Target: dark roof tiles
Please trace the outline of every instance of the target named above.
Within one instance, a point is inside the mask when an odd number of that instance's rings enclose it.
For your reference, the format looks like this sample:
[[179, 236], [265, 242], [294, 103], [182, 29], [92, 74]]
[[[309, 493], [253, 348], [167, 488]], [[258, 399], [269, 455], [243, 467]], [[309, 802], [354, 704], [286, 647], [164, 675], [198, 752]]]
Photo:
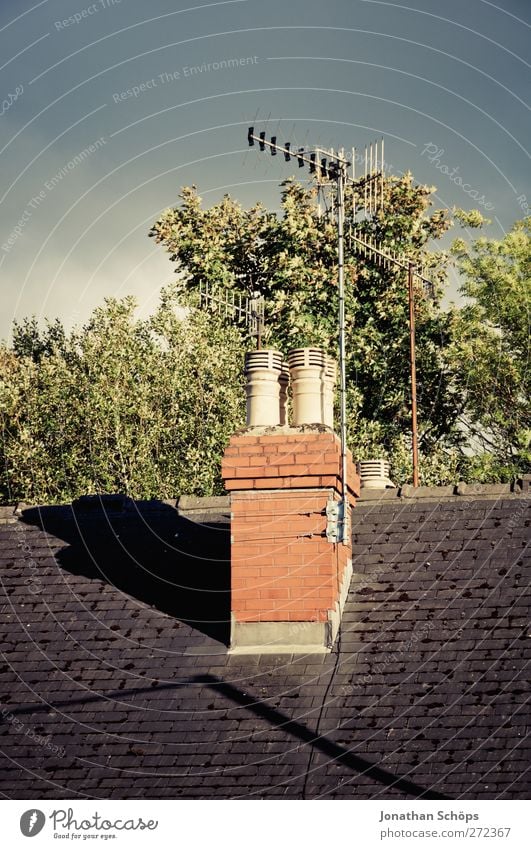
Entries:
[[18, 523], [0, 526], [0, 603], [4, 660], [0, 661], [2, 793], [12, 798], [406, 798], [436, 796], [455, 798], [527, 798], [526, 767], [529, 761], [527, 660], [529, 656], [529, 582], [526, 576], [530, 498], [516, 497], [475, 499], [463, 496], [436, 501], [391, 499], [361, 503], [353, 514], [353, 576], [338, 644], [330, 656], [227, 656], [225, 645], [229, 607], [228, 528], [225, 519], [198, 526], [164, 504], [136, 505], [125, 514], [73, 513], [71, 508], [27, 509]]

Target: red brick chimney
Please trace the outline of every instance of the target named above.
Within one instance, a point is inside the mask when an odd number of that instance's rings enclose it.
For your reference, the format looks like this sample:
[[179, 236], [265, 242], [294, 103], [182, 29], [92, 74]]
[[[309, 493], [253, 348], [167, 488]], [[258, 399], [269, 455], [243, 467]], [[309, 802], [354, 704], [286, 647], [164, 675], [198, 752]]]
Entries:
[[[352, 571], [352, 553], [349, 531], [347, 544], [335, 540], [334, 531], [338, 528], [330, 517], [341, 498], [341, 440], [324, 425], [303, 425], [295, 427], [254, 428], [233, 436], [225, 452], [222, 468], [226, 488], [231, 494], [231, 651], [235, 653], [294, 652], [328, 652], [336, 637]], [[352, 507], [359, 492], [359, 479], [349, 453], [347, 479]]]

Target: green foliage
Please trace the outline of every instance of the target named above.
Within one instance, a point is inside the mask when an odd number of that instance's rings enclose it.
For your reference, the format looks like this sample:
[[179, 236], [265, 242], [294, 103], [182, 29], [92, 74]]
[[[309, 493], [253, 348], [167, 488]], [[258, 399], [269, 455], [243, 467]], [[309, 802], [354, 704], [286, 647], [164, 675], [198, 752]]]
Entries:
[[[469, 480], [463, 456], [458, 449], [441, 445], [435, 445], [429, 452], [419, 451], [419, 464], [422, 471], [421, 484], [428, 486], [435, 486], [453, 484], [460, 480]], [[391, 479], [396, 482], [408, 481], [412, 479], [412, 464], [411, 443], [403, 436], [396, 440], [389, 455]]]
[[38, 363], [45, 357], [49, 357], [55, 352], [59, 351], [66, 356], [66, 342], [65, 331], [58, 318], [52, 323], [48, 322], [45, 332], [41, 333], [36, 318], [26, 318], [20, 323], [15, 321], [13, 325], [13, 351], [20, 357], [28, 356]]
[[135, 498], [169, 498], [181, 492], [212, 495], [223, 491], [220, 475], [221, 454], [230, 434], [244, 422], [242, 378], [243, 348], [238, 333], [212, 317], [194, 310], [184, 319], [177, 317], [177, 294], [172, 286], [164, 291], [156, 314], [144, 322], [134, 318], [134, 299], [107, 300], [82, 329], [60, 335], [57, 323], [41, 333], [33, 322], [26, 322], [15, 334], [14, 349], [0, 348], [0, 422], [2, 433], [2, 500], [24, 500], [34, 503], [62, 502], [87, 493], [122, 492]]
[[[330, 216], [319, 216], [315, 192], [289, 180], [282, 185], [282, 217], [269, 212], [259, 204], [247, 211], [228, 196], [206, 211], [194, 187], [182, 190], [180, 206], [163, 213], [150, 232], [171, 254], [179, 277], [162, 292], [156, 313], [147, 320], [137, 320], [133, 298], [107, 299], [84, 326], [67, 334], [58, 320], [41, 329], [33, 318], [14, 325], [12, 346], [0, 345], [0, 496], [4, 501], [61, 502], [86, 493], [122, 492], [136, 498], [165, 498], [181, 493], [216, 494], [224, 491], [220, 475], [221, 455], [231, 433], [244, 423], [243, 352], [250, 346], [242, 331], [216, 315], [199, 311], [199, 286], [207, 282], [214, 293], [262, 294], [266, 302], [266, 345], [285, 351], [304, 345], [316, 345], [337, 355], [337, 261], [335, 228]], [[410, 174], [384, 180], [385, 210], [365, 219], [359, 228], [368, 237], [428, 268], [435, 284], [435, 301], [428, 300], [419, 287], [416, 296], [417, 362], [421, 483], [509, 480], [531, 467], [528, 360], [529, 312], [530, 218], [520, 223], [500, 242], [480, 238], [470, 247], [458, 240], [452, 250], [464, 279], [465, 306], [444, 311], [440, 305], [448, 256], [432, 247], [450, 224], [443, 211], [429, 212], [431, 187], [413, 185]], [[392, 478], [398, 485], [411, 480], [408, 298], [405, 273], [359, 258], [348, 235], [351, 222], [347, 217], [345, 254], [347, 338], [346, 348], [348, 441], [355, 456], [389, 458]], [[482, 226], [474, 211], [455, 215], [465, 226]]]
[[[180, 206], [165, 211], [150, 233], [169, 250], [179, 276], [178, 287], [184, 299], [195, 304], [200, 284], [208, 283], [213, 291], [233, 290], [245, 295], [258, 291], [266, 301], [266, 345], [284, 350], [306, 345], [319, 346], [337, 357], [337, 249], [335, 224], [329, 216], [319, 216], [315, 190], [289, 180], [282, 184], [282, 217], [277, 217], [258, 205], [246, 211], [228, 196], [205, 212], [195, 187], [183, 189]], [[383, 268], [369, 260], [362, 263], [348, 234], [351, 222], [347, 217], [345, 254], [347, 342], [348, 426], [350, 447], [360, 456], [388, 454], [410, 426], [409, 345], [407, 282], [404, 271]], [[441, 442], [454, 447], [461, 438], [454, 422], [462, 401], [446, 351], [451, 335], [451, 325], [439, 308], [446, 256], [426, 249], [428, 244], [442, 235], [450, 224], [442, 211], [429, 214], [431, 187], [414, 185], [410, 173], [402, 177], [384, 180], [385, 211], [366, 219], [360, 230], [393, 251], [402, 251], [414, 261], [429, 267], [436, 285], [436, 303], [430, 303], [419, 288], [416, 313], [421, 447], [427, 455]], [[351, 192], [347, 200], [347, 210], [352, 208]]]
[[[428, 300], [419, 288], [416, 298], [416, 339], [421, 477], [423, 483], [445, 482], [478, 474], [496, 478], [513, 475], [515, 462], [528, 467], [530, 432], [526, 376], [529, 292], [529, 222], [521, 224], [501, 243], [479, 239], [469, 254], [465, 242], [454, 243], [469, 302], [465, 308], [444, 311], [440, 304], [449, 256], [432, 248], [451, 223], [445, 211], [429, 212], [433, 187], [414, 185], [410, 174], [384, 180], [385, 210], [368, 217], [358, 227], [365, 236], [427, 268], [435, 284], [435, 301]], [[315, 190], [289, 180], [282, 183], [282, 215], [278, 218], [259, 204], [246, 211], [228, 196], [205, 212], [195, 187], [183, 189], [179, 207], [167, 210], [154, 225], [150, 234], [166, 247], [177, 267], [180, 294], [194, 304], [200, 284], [207, 282], [214, 291], [231, 290], [244, 294], [258, 292], [266, 298], [266, 344], [284, 351], [303, 345], [315, 345], [337, 355], [337, 258], [335, 226], [330, 216], [319, 216]], [[361, 262], [348, 235], [352, 221], [347, 214], [345, 255], [347, 340], [348, 442], [357, 457], [388, 456], [400, 483], [412, 479], [407, 447], [411, 439], [407, 284], [404, 271], [384, 268], [365, 257]], [[463, 226], [480, 228], [487, 222], [477, 210], [454, 210], [454, 216]], [[474, 465], [468, 458], [479, 446], [481, 455], [490, 450], [496, 461]], [[359, 186], [347, 192], [347, 210], [352, 208], [352, 191], [360, 204]]]
[[508, 483], [518, 478], [526, 468], [521, 462], [508, 461], [504, 459], [500, 461], [494, 454], [487, 452], [474, 455], [461, 464], [462, 480], [469, 482], [488, 483]]
[[454, 218], [463, 226], [470, 228], [480, 228], [491, 223], [490, 219], [485, 218], [478, 209], [466, 211], [458, 208], [454, 208], [453, 213]]
[[519, 469], [526, 472], [531, 466], [531, 431], [529, 359], [529, 340], [531, 292], [530, 270], [531, 266], [531, 217], [517, 223], [501, 242], [480, 237], [469, 249], [459, 241], [453, 247], [464, 280], [462, 293], [470, 300], [456, 317], [455, 342], [452, 350], [453, 366], [459, 373], [464, 396], [464, 426], [484, 459], [477, 466], [477, 474], [501, 479]]

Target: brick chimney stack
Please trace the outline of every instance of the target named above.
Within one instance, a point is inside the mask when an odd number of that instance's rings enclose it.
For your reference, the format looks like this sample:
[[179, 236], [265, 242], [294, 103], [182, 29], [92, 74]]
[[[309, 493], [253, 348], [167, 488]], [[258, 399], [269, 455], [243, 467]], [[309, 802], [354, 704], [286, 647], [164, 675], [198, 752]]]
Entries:
[[[235, 653], [294, 652], [329, 652], [336, 637], [352, 571], [352, 554], [350, 536], [347, 544], [335, 541], [332, 513], [341, 496], [341, 441], [329, 426], [316, 425], [253, 427], [232, 437], [224, 455], [222, 471], [226, 489], [231, 492], [231, 651]], [[359, 477], [349, 454], [347, 476], [352, 507], [359, 492]]]

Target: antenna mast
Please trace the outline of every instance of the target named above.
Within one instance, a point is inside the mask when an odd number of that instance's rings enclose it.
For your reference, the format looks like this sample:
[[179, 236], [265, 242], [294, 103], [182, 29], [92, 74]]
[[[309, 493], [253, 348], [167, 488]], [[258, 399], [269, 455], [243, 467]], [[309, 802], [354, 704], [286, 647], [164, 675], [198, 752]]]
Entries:
[[[271, 137], [271, 141], [266, 140], [264, 130], [257, 136], [254, 132], [254, 127], [249, 127], [247, 139], [251, 147], [257, 141], [261, 152], [268, 148], [273, 156], [279, 151], [284, 154], [285, 161], [290, 161], [292, 154], [296, 157], [299, 167], [309, 166], [309, 172], [317, 175], [319, 182], [328, 180], [336, 185], [336, 211], [338, 271], [338, 323], [340, 378], [340, 429], [341, 451], [341, 498], [340, 507], [341, 541], [347, 545], [349, 532], [347, 519], [348, 515], [346, 404], [346, 376], [344, 252], [345, 190], [347, 183], [354, 184], [354, 180], [348, 177], [348, 169], [351, 164], [345, 157], [344, 152], [317, 148], [307, 151], [300, 147], [294, 155], [289, 142], [283, 146], [278, 144], [276, 136]], [[376, 207], [376, 202], [379, 192], [372, 188], [384, 177], [372, 169], [372, 154], [371, 157], [371, 171], [366, 173], [364, 183], [365, 192], [369, 192], [371, 199], [371, 209]]]
[[[413, 470], [413, 487], [419, 486], [418, 432], [417, 413], [415, 345], [415, 278], [421, 280], [425, 293], [432, 297], [434, 293], [433, 282], [407, 257], [382, 246], [356, 228], [356, 215], [362, 209], [371, 216], [384, 208], [384, 140], [367, 146], [360, 160], [364, 163], [362, 178], [355, 179], [356, 148], [352, 148], [352, 163], [345, 159], [344, 152], [317, 148], [306, 150], [300, 146], [295, 153], [288, 141], [284, 146], [277, 144], [277, 136], [272, 136], [267, 142], [265, 130], [255, 136], [254, 127], [249, 127], [247, 138], [250, 147], [258, 142], [261, 152], [268, 148], [272, 156], [282, 151], [285, 161], [290, 162], [292, 155], [297, 159], [299, 168], [308, 165], [310, 174], [316, 174], [319, 187], [334, 183], [336, 187], [336, 210], [338, 273], [338, 323], [340, 378], [340, 426], [342, 469], [342, 510], [345, 520], [347, 515], [346, 403], [345, 302], [344, 261], [345, 189], [347, 185], [352, 186], [352, 217], [355, 229], [350, 228], [349, 235], [350, 243], [365, 263], [371, 259], [385, 268], [395, 267], [407, 271], [409, 315], [412, 448]], [[346, 543], [347, 533], [346, 521], [343, 521], [342, 541]], [[352, 164], [352, 177], [348, 173], [348, 168]], [[356, 189], [359, 197], [356, 202]]]

